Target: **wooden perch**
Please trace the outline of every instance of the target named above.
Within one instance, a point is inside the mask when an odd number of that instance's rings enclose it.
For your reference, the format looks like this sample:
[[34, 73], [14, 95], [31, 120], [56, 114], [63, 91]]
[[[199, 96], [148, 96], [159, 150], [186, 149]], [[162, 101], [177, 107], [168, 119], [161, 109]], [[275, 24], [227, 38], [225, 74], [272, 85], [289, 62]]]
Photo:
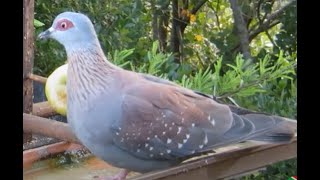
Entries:
[[173, 167], [169, 169], [162, 170], [139, 175], [132, 178], [129, 180], [165, 180], [187, 180], [200, 179], [205, 180], [230, 179], [241, 174], [247, 173], [277, 162], [294, 158], [297, 156], [297, 139], [295, 138], [291, 143], [285, 144], [266, 144], [258, 142], [249, 142], [237, 144], [217, 149], [215, 153], [210, 154], [206, 156], [194, 158], [178, 166]]
[[45, 84], [47, 80], [47, 78], [37, 75], [33, 74], [29, 74], [28, 78], [34, 81], [41, 82], [39, 83]]
[[46, 100], [45, 102], [35, 103], [33, 105], [33, 109], [32, 114], [36, 116], [44, 117], [48, 117], [58, 114], [55, 111]]
[[23, 128], [24, 132], [31, 133], [39, 134], [59, 139], [66, 141], [81, 144], [69, 127], [68, 124], [40, 117], [24, 113], [23, 114]]

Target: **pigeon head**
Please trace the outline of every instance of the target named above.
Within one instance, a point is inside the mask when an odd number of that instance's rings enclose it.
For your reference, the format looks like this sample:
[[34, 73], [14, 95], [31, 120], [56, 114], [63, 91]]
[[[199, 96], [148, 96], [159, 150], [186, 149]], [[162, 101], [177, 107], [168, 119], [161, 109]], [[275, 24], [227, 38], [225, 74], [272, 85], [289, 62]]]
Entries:
[[54, 20], [51, 27], [38, 35], [38, 39], [46, 39], [50, 38], [55, 40], [62, 44], [66, 49], [80, 47], [86, 47], [86, 46], [98, 43], [97, 35], [96, 34], [92, 23], [90, 19], [85, 15], [80, 13], [70, 12], [65, 12], [58, 15]]

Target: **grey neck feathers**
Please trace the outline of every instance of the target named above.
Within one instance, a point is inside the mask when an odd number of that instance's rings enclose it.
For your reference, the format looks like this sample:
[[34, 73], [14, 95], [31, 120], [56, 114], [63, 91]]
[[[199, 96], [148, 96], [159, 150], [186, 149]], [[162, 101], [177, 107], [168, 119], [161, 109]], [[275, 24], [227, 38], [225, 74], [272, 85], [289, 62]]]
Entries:
[[115, 82], [113, 74], [122, 69], [109, 62], [106, 58], [100, 46], [94, 45], [86, 45], [86, 48], [75, 48], [67, 50], [68, 60], [68, 73], [67, 86], [68, 102], [74, 102], [79, 103], [85, 105], [88, 103], [88, 97], [98, 97], [99, 94], [108, 92], [111, 84]]

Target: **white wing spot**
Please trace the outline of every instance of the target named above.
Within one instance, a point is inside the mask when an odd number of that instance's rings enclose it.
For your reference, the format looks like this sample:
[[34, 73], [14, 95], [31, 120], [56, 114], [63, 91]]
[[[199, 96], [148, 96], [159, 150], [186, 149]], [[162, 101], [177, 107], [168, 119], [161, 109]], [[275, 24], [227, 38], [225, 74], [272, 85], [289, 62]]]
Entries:
[[182, 128], [183, 127], [178, 127], [177, 135], [178, 134], [181, 132]]
[[128, 136], [128, 133], [125, 134]]
[[192, 123], [192, 127], [195, 127], [195, 123]]
[[190, 152], [193, 154], [196, 152], [194, 150]]
[[172, 126], [176, 125], [174, 124], [176, 123], [172, 122]]
[[121, 131], [121, 127], [117, 128]]
[[208, 119], [210, 122], [211, 117], [209, 114]]
[[189, 139], [190, 138], [190, 134], [186, 134], [186, 138]]
[[214, 127], [215, 124], [215, 121], [212, 117], [211, 123]]
[[207, 145], [208, 141], [207, 133], [206, 135], [205, 133], [204, 144]]
[[167, 133], [165, 131], [161, 133], [164, 135]]
[[205, 145], [199, 145], [199, 147], [201, 150], [204, 146]]
[[148, 147], [150, 145], [147, 143], [146, 142], [145, 147]]
[[153, 136], [156, 138], [159, 136], [155, 135]]
[[140, 149], [137, 149], [138, 154], [140, 151]]
[[188, 139], [183, 139], [183, 143], [186, 143]]
[[167, 140], [167, 144], [170, 144], [172, 141], [169, 137]]
[[118, 131], [117, 133], [116, 131], [116, 135], [119, 135]]
[[152, 154], [148, 155], [152, 158], [154, 155]]
[[150, 137], [147, 137], [147, 140], [150, 140]]
[[123, 142], [124, 141], [124, 137], [123, 139], [122, 137], [120, 142]]
[[153, 123], [150, 123], [150, 127], [152, 127]]
[[150, 147], [149, 150], [152, 151], [153, 149], [153, 147]]
[[183, 144], [178, 143], [178, 147], [179, 149], [182, 148]]
[[158, 121], [159, 119], [157, 116], [156, 120]]
[[164, 126], [167, 127], [168, 125], [166, 122]]
[[161, 153], [159, 154], [162, 156], [165, 154]]
[[168, 154], [171, 153], [171, 150], [167, 149], [166, 151]]
[[163, 114], [162, 117], [165, 118], [166, 116], [167, 115]]
[[172, 129], [172, 127], [169, 127], [170, 132]]

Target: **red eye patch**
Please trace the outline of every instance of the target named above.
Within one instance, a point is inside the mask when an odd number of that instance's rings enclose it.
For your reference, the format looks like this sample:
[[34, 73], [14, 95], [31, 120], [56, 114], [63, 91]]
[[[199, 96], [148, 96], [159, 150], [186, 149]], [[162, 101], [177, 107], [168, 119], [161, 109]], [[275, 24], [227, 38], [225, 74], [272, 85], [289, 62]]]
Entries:
[[69, 29], [73, 27], [74, 27], [73, 23], [67, 19], [60, 19], [57, 23], [55, 29], [60, 31], [64, 31]]

